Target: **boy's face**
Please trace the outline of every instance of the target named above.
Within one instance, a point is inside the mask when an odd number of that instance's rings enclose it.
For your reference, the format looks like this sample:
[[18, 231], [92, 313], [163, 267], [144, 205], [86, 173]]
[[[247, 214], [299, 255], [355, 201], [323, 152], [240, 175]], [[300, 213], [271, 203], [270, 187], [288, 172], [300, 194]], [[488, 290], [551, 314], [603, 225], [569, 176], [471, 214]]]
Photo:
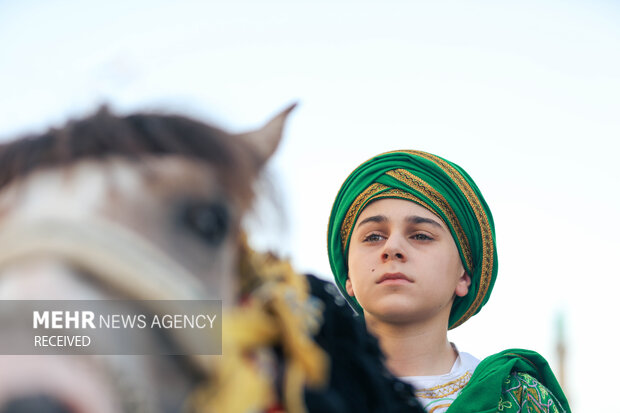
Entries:
[[367, 320], [375, 319], [391, 323], [427, 322], [433, 319], [447, 322], [454, 297], [466, 295], [471, 282], [462, 265], [456, 245], [448, 228], [440, 218], [422, 206], [403, 199], [381, 199], [371, 203], [361, 212], [351, 237], [348, 260], [349, 272], [346, 288], [349, 295], [356, 297], [363, 309]]

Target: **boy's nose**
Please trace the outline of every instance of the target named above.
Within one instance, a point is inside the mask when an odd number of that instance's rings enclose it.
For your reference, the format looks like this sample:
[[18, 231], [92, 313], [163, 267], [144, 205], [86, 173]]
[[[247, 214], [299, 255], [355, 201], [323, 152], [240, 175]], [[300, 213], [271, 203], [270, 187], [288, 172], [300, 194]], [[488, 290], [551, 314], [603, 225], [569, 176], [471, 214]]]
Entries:
[[383, 261], [396, 260], [405, 262], [407, 258], [399, 240], [395, 237], [389, 237], [384, 246], [382, 253], [382, 257]]

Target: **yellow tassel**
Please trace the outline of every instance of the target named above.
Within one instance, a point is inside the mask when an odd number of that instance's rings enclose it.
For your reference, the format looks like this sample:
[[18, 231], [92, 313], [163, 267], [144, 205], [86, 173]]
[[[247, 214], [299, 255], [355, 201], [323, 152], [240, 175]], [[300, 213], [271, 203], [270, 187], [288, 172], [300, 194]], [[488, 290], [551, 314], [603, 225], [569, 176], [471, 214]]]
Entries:
[[306, 278], [294, 272], [288, 262], [279, 260], [271, 254], [259, 254], [250, 249], [242, 236], [240, 268], [242, 276], [242, 291], [247, 297], [241, 306], [225, 313], [223, 325], [223, 355], [207, 385], [196, 390], [192, 400], [193, 409], [201, 413], [244, 413], [264, 411], [275, 404], [274, 373], [273, 359], [270, 355], [272, 346], [281, 346], [284, 355], [285, 371], [283, 395], [285, 410], [289, 413], [305, 413], [303, 391], [306, 386], [319, 387], [325, 383], [328, 369], [328, 359], [322, 350], [310, 337], [321, 327], [321, 309], [310, 299]]

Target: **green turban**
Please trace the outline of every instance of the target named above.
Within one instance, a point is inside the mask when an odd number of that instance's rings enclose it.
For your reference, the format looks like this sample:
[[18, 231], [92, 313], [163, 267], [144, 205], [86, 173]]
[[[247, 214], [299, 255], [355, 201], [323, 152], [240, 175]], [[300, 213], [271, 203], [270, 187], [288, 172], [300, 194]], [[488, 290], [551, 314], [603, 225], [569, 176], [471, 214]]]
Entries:
[[459, 252], [462, 263], [472, 282], [467, 295], [463, 297], [456, 297], [450, 313], [449, 328], [457, 327], [479, 311], [489, 298], [497, 273], [497, 256], [494, 225], [491, 213], [479, 189], [469, 175], [458, 165], [437, 156], [419, 151], [402, 150], [381, 154], [363, 163], [351, 173], [338, 192], [330, 215], [328, 231], [328, 252], [331, 268], [340, 291], [353, 307], [361, 312], [361, 308], [357, 300], [346, 293], [345, 284], [348, 277], [348, 252], [351, 234], [360, 213], [371, 201], [384, 198], [395, 198], [409, 200], [426, 208], [442, 218], [450, 230]]

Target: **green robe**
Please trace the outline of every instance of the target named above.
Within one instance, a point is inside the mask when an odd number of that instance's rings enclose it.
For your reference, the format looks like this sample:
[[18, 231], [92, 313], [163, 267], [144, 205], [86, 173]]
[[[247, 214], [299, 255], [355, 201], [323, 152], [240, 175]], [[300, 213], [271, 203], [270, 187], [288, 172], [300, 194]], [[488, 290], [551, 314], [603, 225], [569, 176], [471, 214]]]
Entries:
[[533, 351], [518, 349], [509, 349], [486, 358], [477, 367], [468, 383], [447, 411], [451, 413], [492, 413], [531, 412], [570, 413], [570, 408], [562, 390], [547, 362], [542, 356]]

